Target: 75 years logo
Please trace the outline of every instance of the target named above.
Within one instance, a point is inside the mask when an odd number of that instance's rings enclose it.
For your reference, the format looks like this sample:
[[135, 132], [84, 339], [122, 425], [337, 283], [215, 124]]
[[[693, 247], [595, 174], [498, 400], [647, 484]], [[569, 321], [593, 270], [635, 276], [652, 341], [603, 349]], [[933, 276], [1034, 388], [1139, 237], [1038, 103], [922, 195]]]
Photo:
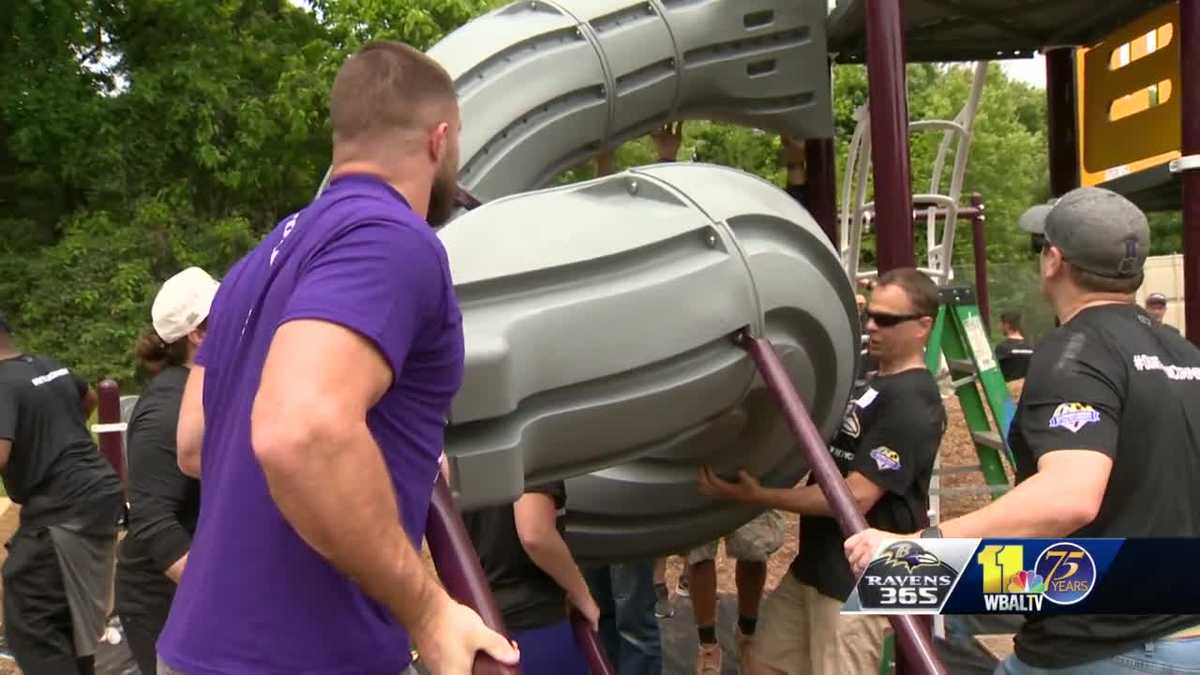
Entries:
[[1077, 544], [1066, 542], [1058, 542], [1046, 547], [1036, 557], [1032, 566], [1027, 568], [1025, 553], [1027, 547], [1019, 544], [984, 546], [975, 558], [982, 571], [982, 592], [986, 610], [996, 612], [1036, 612], [1042, 610], [1044, 600], [1059, 605], [1071, 605], [1080, 602], [1090, 594], [1097, 580], [1096, 564], [1089, 552]]

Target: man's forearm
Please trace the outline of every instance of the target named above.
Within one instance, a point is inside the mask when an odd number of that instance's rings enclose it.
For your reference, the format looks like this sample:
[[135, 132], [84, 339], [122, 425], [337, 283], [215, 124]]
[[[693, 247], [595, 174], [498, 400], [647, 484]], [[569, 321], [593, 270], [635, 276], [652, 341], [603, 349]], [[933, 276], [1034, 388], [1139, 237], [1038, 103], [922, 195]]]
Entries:
[[[326, 435], [293, 447], [255, 448], [263, 467], [272, 497], [285, 517], [304, 540], [362, 588], [369, 595], [388, 607], [402, 624], [411, 628], [449, 598], [425, 568], [402, 528], [396, 497], [382, 455], [364, 422], [336, 438]], [[432, 476], [428, 482], [432, 490]]]
[[760, 499], [756, 499], [755, 503], [760, 506], [808, 516], [833, 516], [832, 511], [818, 485], [808, 485], [803, 487], [789, 488], [763, 488], [760, 492]]
[[944, 537], [963, 538], [988, 537], [1057, 537], [1066, 536], [1086, 524], [1086, 518], [1068, 507], [1069, 495], [1063, 495], [1063, 483], [1050, 475], [1037, 473], [1017, 486], [1007, 494], [982, 508], [963, 516], [941, 523], [939, 527]]
[[589, 593], [586, 582], [566, 544], [561, 537], [556, 534], [545, 538], [535, 545], [524, 546], [526, 552], [534, 563], [547, 574], [573, 599]]

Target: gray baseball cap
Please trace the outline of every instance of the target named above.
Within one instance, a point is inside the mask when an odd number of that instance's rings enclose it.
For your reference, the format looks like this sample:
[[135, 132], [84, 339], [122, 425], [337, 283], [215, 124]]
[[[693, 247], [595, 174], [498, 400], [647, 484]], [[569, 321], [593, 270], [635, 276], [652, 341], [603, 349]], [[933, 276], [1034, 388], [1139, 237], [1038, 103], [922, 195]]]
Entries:
[[1150, 247], [1148, 222], [1144, 213], [1134, 204], [1119, 194], [1103, 188], [1085, 187], [1073, 190], [1051, 203], [1033, 206], [1020, 217], [1019, 226], [1027, 232], [1044, 236], [1047, 242], [1058, 248], [1069, 263], [1100, 276], [1112, 278], [1130, 278], [1141, 272]]

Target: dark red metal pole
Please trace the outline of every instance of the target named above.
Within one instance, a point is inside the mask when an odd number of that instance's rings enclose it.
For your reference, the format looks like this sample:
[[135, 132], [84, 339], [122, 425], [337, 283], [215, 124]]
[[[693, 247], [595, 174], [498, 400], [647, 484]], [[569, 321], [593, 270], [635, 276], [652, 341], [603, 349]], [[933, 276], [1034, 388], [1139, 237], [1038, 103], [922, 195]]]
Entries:
[[908, 137], [908, 119], [901, 0], [866, 0], [866, 25], [870, 123], [877, 231], [877, 267], [881, 273], [899, 267], [911, 267], [914, 263], [914, 238], [912, 222], [911, 174]]
[[576, 610], [572, 609], [570, 617], [575, 638], [582, 650], [589, 667], [590, 675], [615, 675], [615, 672], [608, 659], [596, 633], [592, 629], [586, 618]]
[[1080, 185], [1080, 176], [1078, 138], [1076, 74], [1073, 48], [1055, 48], [1045, 52], [1047, 113], [1048, 149], [1051, 193], [1054, 197], [1060, 196]]
[[[1180, 26], [1182, 153], [1185, 158], [1200, 155], [1200, 68], [1200, 0], [1180, 0]], [[1200, 345], [1200, 168], [1182, 173], [1183, 253], [1185, 320], [1187, 337], [1195, 344]]]
[[988, 286], [987, 251], [985, 228], [985, 209], [981, 195], [977, 193], [973, 193], [970, 200], [975, 213], [971, 219], [973, 234], [973, 245], [975, 268], [975, 282], [978, 305], [985, 328], [990, 332], [990, 304]]
[[[742, 335], [741, 340], [775, 398], [809, 465], [842, 531], [847, 537], [868, 527], [827, 448], [824, 439], [816, 428], [774, 348], [766, 339]], [[889, 615], [889, 619], [895, 632], [899, 655], [907, 665], [907, 672], [923, 675], [945, 675], [946, 671], [933, 650], [928, 630], [920, 628], [918, 617], [907, 615]]]
[[834, 140], [830, 139], [808, 139], [805, 146], [807, 177], [807, 208], [836, 249], [840, 246], [836, 208], [836, 166]]
[[98, 403], [97, 420], [101, 427], [97, 432], [99, 449], [115, 469], [123, 484], [126, 478], [124, 462], [123, 439], [121, 428], [120, 393], [119, 385], [113, 379], [105, 379], [98, 384], [97, 389]]
[[[484, 573], [444, 478], [440, 475], [433, 489], [426, 527], [426, 540], [439, 577], [450, 595], [456, 600], [474, 609], [490, 629], [502, 634], [507, 634], [501, 613], [496, 604]], [[474, 675], [518, 675], [521, 669], [499, 663], [481, 652], [476, 658], [473, 670]]]

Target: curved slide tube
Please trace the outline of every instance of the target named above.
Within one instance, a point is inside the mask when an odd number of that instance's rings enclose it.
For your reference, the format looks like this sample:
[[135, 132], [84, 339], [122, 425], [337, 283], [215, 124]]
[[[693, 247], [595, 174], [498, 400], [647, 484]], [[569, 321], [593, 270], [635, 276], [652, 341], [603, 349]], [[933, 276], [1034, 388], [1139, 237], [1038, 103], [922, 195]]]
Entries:
[[428, 51], [454, 78], [464, 121], [460, 182], [483, 201], [545, 186], [560, 172], [672, 120], [689, 118], [725, 121], [806, 138], [832, 137], [832, 114], [825, 34], [826, 0], [531, 0], [514, 3], [485, 15], [456, 30]]
[[497, 200], [461, 216], [441, 231], [462, 309], [467, 351], [465, 381], [452, 406], [446, 441], [457, 499], [463, 509], [514, 501], [528, 484], [567, 479], [566, 533], [574, 554], [584, 563], [639, 559], [677, 552], [711, 540], [755, 516], [755, 510], [702, 497], [695, 488], [697, 466], [707, 463], [728, 474], [744, 466], [771, 486], [793, 486], [807, 468], [748, 356], [729, 339], [744, 329], [775, 344], [824, 435], [832, 437], [843, 415], [856, 367], [859, 328], [853, 293], [836, 253], [805, 209], [774, 185], [735, 169], [683, 162], [652, 166], [596, 180]]

